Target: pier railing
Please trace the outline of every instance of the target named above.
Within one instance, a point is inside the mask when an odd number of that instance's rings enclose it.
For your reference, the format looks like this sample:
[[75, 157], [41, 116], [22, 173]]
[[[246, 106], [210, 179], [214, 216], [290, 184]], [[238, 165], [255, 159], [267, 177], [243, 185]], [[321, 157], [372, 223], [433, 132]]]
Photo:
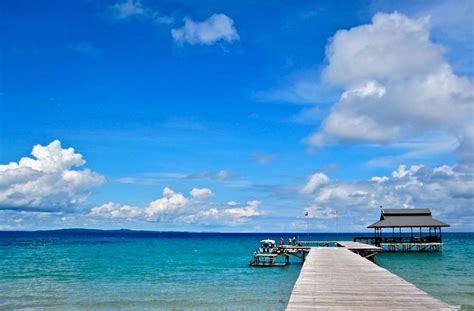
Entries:
[[420, 243], [441, 243], [442, 241], [439, 236], [425, 236], [421, 237], [417, 236], [413, 237], [409, 236], [395, 237], [370, 237], [364, 236], [366, 237], [355, 237], [353, 242], [358, 242], [375, 245], [380, 245], [383, 243], [411, 243], [415, 244]]

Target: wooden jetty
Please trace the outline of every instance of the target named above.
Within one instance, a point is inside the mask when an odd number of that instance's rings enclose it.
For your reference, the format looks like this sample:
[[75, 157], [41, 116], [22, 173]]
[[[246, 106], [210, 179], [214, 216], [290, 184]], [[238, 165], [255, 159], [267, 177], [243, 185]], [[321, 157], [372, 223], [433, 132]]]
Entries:
[[362, 250], [366, 244], [350, 242], [336, 242], [342, 245], [345, 243], [347, 247], [317, 247], [311, 248], [293, 290], [286, 310], [290, 311], [297, 310], [429, 310], [457, 310], [438, 299], [432, 297], [408, 282], [385, 269], [360, 256], [351, 250]]
[[[255, 252], [253, 260], [248, 264], [251, 266], [261, 267], [284, 266], [288, 265], [290, 256], [298, 258], [303, 265], [305, 259], [310, 250], [312, 245], [320, 247], [339, 247], [347, 249], [361, 256], [370, 260], [375, 261], [375, 255], [379, 252], [383, 250], [383, 248], [372, 245], [349, 241], [298, 241], [297, 245], [285, 245], [273, 246], [272, 249], [265, 252]], [[281, 258], [285, 261], [276, 261]]]
[[341, 241], [336, 243], [338, 247], [343, 247], [361, 256], [374, 262], [375, 262], [375, 257], [379, 252], [383, 251], [383, 248], [381, 247], [376, 246], [362, 243], [358, 242], [346, 241]]
[[352, 251], [373, 250], [376, 251], [380, 251], [383, 249], [382, 248], [375, 246], [358, 242], [346, 241], [339, 241], [335, 243], [340, 247], [344, 247]]
[[[298, 244], [302, 245], [296, 247], [305, 248], [309, 248], [310, 246], [325, 247], [342, 247], [346, 248], [350, 250], [368, 250], [381, 251], [382, 249], [383, 248], [372, 245], [359, 242], [347, 241], [298, 241]], [[293, 246], [285, 246], [290, 248]]]

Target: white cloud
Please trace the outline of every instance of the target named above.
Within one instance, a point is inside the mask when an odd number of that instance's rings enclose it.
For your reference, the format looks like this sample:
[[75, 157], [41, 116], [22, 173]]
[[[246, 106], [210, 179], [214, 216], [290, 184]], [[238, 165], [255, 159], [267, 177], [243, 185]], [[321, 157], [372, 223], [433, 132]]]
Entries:
[[312, 193], [317, 190], [317, 189], [323, 185], [328, 183], [329, 182], [329, 178], [323, 173], [319, 172], [309, 177], [307, 184], [302, 188], [300, 192], [304, 194], [308, 194]]
[[188, 199], [186, 199], [182, 193], [178, 193], [174, 191], [170, 188], [167, 187], [163, 189], [162, 198], [152, 201], [149, 205], [145, 210], [146, 215], [150, 219], [155, 219], [163, 214], [172, 212], [176, 212], [186, 207], [188, 203]]
[[472, 121], [474, 98], [473, 84], [466, 78], [457, 76], [443, 57], [443, 48], [430, 40], [429, 18], [411, 19], [399, 13], [387, 14], [378, 13], [374, 16], [372, 23], [337, 32], [327, 47], [328, 64], [323, 73], [326, 81], [345, 90], [339, 100], [333, 107], [329, 115], [323, 122], [318, 132], [306, 140], [312, 145], [319, 146], [341, 142], [364, 142], [389, 143], [401, 139], [434, 131], [460, 132], [466, 124]]
[[94, 207], [90, 210], [89, 215], [94, 217], [101, 218], [121, 219], [132, 220], [138, 220], [159, 221], [172, 219], [175, 215], [183, 212], [190, 202], [182, 193], [176, 192], [169, 187], [165, 187], [162, 193], [162, 197], [149, 203], [147, 207], [140, 207], [109, 202], [100, 206]]
[[6, 165], [0, 165], [0, 207], [5, 208], [28, 209], [55, 209], [79, 205], [86, 200], [92, 188], [102, 184], [106, 180], [103, 176], [88, 169], [74, 171], [73, 167], [79, 167], [85, 164], [81, 154], [75, 152], [73, 148], [63, 149], [59, 140], [55, 140], [46, 146], [36, 145], [32, 151], [33, 158], [23, 157], [18, 163], [12, 162]]
[[458, 165], [450, 166], [445, 165], [433, 168], [422, 165], [415, 165], [409, 166], [402, 165], [393, 171], [390, 177], [384, 176], [375, 176], [368, 180], [357, 180], [349, 182], [341, 181], [329, 181], [316, 190], [306, 210], [314, 218], [328, 219], [336, 217], [336, 210], [347, 219], [356, 219], [362, 223], [373, 221], [380, 205], [386, 208], [429, 208], [443, 220], [453, 224], [458, 222], [461, 215], [468, 217], [474, 216], [474, 173]]
[[249, 201], [241, 207], [237, 202], [231, 201], [226, 204], [212, 203], [205, 203], [199, 200], [213, 195], [212, 190], [205, 188], [193, 188], [191, 192], [192, 199], [188, 199], [181, 193], [176, 192], [167, 186], [164, 190], [161, 198], [151, 202], [145, 207], [139, 207], [131, 205], [121, 204], [111, 202], [92, 208], [88, 214], [94, 219], [110, 219], [132, 221], [148, 221], [167, 222], [177, 224], [229, 225], [237, 225], [245, 223], [247, 219], [258, 216], [263, 215], [259, 208], [262, 202], [256, 200]]
[[259, 209], [261, 202], [257, 200], [251, 200], [253, 201], [248, 201], [246, 205], [241, 207], [236, 207], [238, 204], [232, 204], [233, 207], [229, 208], [222, 208], [220, 209], [213, 207], [203, 210], [193, 214], [186, 215], [177, 219], [176, 221], [191, 224], [195, 224], [197, 223], [207, 225], [211, 224], [218, 225], [236, 225], [245, 223], [248, 218], [264, 215]]
[[389, 178], [386, 176], [378, 177], [380, 176], [375, 176], [371, 178], [371, 181], [378, 183], [382, 183], [388, 180]]
[[193, 188], [190, 193], [192, 197], [199, 200], [208, 198], [212, 196], [213, 196], [213, 192], [210, 189], [206, 188]]
[[143, 216], [143, 209], [135, 206], [117, 204], [110, 202], [100, 206], [92, 208], [90, 212], [90, 216], [98, 217], [116, 219], [129, 219], [138, 218]]
[[378, 13], [372, 18], [372, 24], [358, 26], [348, 30], [338, 30], [327, 48], [327, 54], [329, 63], [324, 73], [326, 78], [331, 82], [343, 86], [359, 84], [360, 82], [373, 79], [378, 80], [409, 78], [413, 75], [425, 75], [443, 66], [442, 49], [429, 40], [429, 18], [411, 19], [399, 13], [388, 14]]
[[239, 36], [236, 29], [235, 29], [233, 20], [225, 14], [214, 14], [210, 17], [202, 22], [196, 22], [189, 18], [185, 18], [185, 22], [183, 26], [179, 28], [172, 29], [171, 34], [174, 40], [179, 43], [187, 43], [192, 45], [197, 44], [211, 45], [221, 40], [229, 42], [239, 40]]
[[261, 202], [257, 200], [251, 200], [253, 201], [248, 201], [246, 206], [240, 208], [236, 207], [232, 208], [224, 209], [220, 212], [224, 215], [231, 216], [229, 217], [236, 218], [259, 216], [263, 214], [258, 210], [258, 208], [261, 204]]

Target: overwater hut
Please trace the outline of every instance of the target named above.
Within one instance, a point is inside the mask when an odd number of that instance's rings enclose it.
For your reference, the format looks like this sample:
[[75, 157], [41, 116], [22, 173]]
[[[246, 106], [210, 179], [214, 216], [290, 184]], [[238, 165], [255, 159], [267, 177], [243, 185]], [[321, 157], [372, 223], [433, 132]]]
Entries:
[[381, 209], [380, 220], [368, 226], [368, 228], [374, 228], [375, 232], [375, 244], [389, 251], [439, 251], [442, 244], [442, 237], [441, 228], [451, 226], [447, 224], [432, 218], [432, 212], [428, 209]]

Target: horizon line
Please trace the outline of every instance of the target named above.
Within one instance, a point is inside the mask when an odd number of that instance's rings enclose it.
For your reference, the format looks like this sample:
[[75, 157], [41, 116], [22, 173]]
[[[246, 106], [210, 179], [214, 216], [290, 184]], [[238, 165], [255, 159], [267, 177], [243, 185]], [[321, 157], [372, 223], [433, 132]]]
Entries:
[[[308, 232], [292, 231], [278, 232], [256, 231], [239, 231], [241, 232], [233, 231], [226, 232], [218, 231], [183, 231], [161, 230], [150, 230], [130, 229], [126, 228], [114, 229], [83, 228], [76, 228], [71, 228], [48, 229], [28, 230], [0, 230], [0, 233], [4, 233], [27, 232], [31, 233], [40, 232], [46, 232], [69, 231], [96, 231], [111, 232], [115, 231], [130, 232], [160, 233], [201, 233], [205, 234], [209, 233], [228, 234], [281, 234], [285, 233], [298, 234], [353, 234], [368, 233], [372, 233], [372, 231], [345, 232], [336, 232], [332, 231], [324, 232]], [[453, 233], [474, 233], [474, 231], [454, 231], [444, 230], [444, 232]]]

